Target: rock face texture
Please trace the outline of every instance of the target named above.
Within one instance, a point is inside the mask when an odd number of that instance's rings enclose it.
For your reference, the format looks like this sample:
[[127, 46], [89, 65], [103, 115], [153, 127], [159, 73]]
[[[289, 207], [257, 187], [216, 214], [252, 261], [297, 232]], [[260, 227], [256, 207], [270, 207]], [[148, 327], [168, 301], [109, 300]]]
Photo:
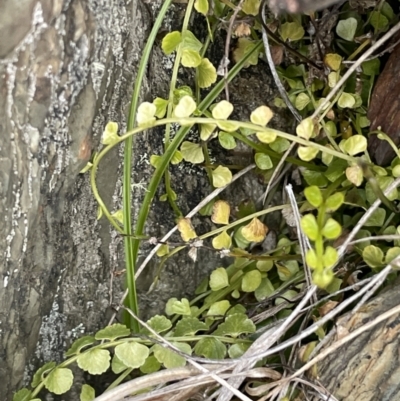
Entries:
[[[33, 356], [47, 360], [61, 354], [64, 343], [85, 331], [94, 330], [106, 322], [104, 315], [110, 299], [110, 277], [113, 269], [118, 270], [116, 238], [112, 241], [107, 221], [96, 221], [96, 205], [91, 194], [87, 176], [78, 175], [97, 146], [105, 124], [109, 120], [118, 121], [123, 128], [141, 51], [151, 24], [151, 14], [140, 1], [82, 0], [26, 0], [22, 1], [4, 0], [0, 5], [0, 151], [0, 289], [0, 400], [8, 400], [20, 382]], [[113, 197], [118, 198], [118, 169], [119, 157], [116, 153], [107, 160], [107, 179], [99, 182], [105, 201], [112, 207]]]
[[[400, 401], [400, 385], [399, 348], [400, 316], [396, 314], [371, 329], [364, 332], [353, 341], [347, 343], [323, 360], [318, 366], [318, 373], [320, 381], [338, 400], [347, 401], [358, 400], [362, 401], [385, 400]], [[354, 314], [350, 313], [340, 318], [336, 325], [344, 333], [351, 332], [365, 324], [372, 321], [384, 313], [400, 304], [399, 287], [399, 280], [397, 279], [395, 284], [387, 289], [364, 305]], [[337, 336], [332, 336], [331, 340], [324, 346], [328, 347], [337, 340]]]

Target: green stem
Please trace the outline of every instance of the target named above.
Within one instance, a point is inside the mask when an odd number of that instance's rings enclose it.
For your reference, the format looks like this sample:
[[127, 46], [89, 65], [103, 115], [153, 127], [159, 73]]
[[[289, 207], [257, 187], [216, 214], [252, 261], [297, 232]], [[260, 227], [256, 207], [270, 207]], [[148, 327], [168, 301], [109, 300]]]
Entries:
[[[174, 92], [175, 92], [179, 69], [181, 65], [182, 52], [182, 45], [183, 44], [179, 45], [177, 50], [172, 74], [171, 78], [169, 94], [169, 100], [167, 110], [167, 118], [171, 117], [173, 109], [174, 101]], [[166, 169], [164, 179], [166, 190], [168, 200], [170, 205], [174, 211], [177, 217], [182, 216], [182, 213], [178, 207], [174, 199], [173, 195], [173, 191], [171, 185], [171, 178], [170, 173], [168, 169]], [[183, 39], [187, 30], [194, 3], [194, 0], [189, 0], [186, 10], [181, 32]], [[164, 151], [166, 151], [170, 143], [170, 135], [171, 125], [167, 124], [165, 128], [164, 143]]]
[[[158, 32], [165, 15], [173, 0], [165, 0], [146, 43], [140, 63], [136, 79], [130, 107], [127, 125], [127, 131], [134, 129], [137, 109], [140, 97], [140, 90], [152, 49]], [[131, 184], [132, 162], [132, 141], [133, 137], [129, 136], [125, 142], [124, 155], [123, 180], [123, 223], [126, 235], [132, 235], [131, 206]], [[139, 315], [135, 278], [135, 261], [138, 249], [134, 246], [133, 239], [128, 236], [124, 238], [124, 245], [127, 277], [126, 284], [129, 291], [126, 300], [126, 306], [132, 310], [135, 315]], [[139, 323], [127, 313], [125, 313], [126, 324], [135, 332], [139, 331]]]

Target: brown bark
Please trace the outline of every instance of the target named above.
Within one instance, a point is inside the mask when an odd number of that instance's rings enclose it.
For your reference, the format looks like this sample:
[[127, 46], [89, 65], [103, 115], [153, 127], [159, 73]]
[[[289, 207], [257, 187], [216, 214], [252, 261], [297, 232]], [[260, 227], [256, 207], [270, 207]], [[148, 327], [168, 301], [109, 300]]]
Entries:
[[[368, 116], [371, 122], [370, 130], [373, 131], [379, 128], [389, 136], [397, 147], [400, 145], [400, 135], [399, 131], [400, 123], [400, 46], [397, 45], [390, 56], [382, 72], [379, 77], [372, 93]], [[380, 139], [376, 134], [370, 136], [368, 150], [372, 158], [377, 164], [382, 166], [389, 165], [396, 155], [390, 144], [385, 140]]]
[[[371, 329], [363, 333], [353, 341], [344, 345], [318, 365], [318, 372], [321, 381], [339, 401], [400, 401], [400, 315], [396, 315]], [[338, 320], [337, 326], [340, 333], [346, 333], [354, 330], [392, 308], [400, 304], [400, 295], [398, 283], [369, 302], [353, 315], [347, 315]], [[337, 337], [333, 337], [326, 346], [330, 345]]]

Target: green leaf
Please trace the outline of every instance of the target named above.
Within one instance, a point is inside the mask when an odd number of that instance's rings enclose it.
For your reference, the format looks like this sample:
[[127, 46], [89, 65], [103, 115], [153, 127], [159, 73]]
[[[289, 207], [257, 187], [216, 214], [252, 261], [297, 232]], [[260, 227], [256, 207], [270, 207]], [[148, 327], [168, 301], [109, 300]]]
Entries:
[[304, 64], [292, 64], [290, 65], [289, 65], [284, 74], [286, 78], [287, 77], [294, 78], [298, 77], [302, 77], [306, 74], [306, 70]]
[[262, 0], [246, 0], [243, 2], [242, 9], [242, 10], [245, 14], [250, 15], [257, 16], [258, 14], [261, 1]]
[[386, 212], [384, 208], [379, 208], [374, 211], [370, 217], [364, 225], [364, 226], [368, 227], [373, 226], [382, 227], [384, 224], [386, 216]]
[[323, 257], [323, 264], [325, 268], [329, 269], [331, 268], [338, 262], [339, 258], [338, 254], [335, 248], [331, 247], [332, 246], [327, 246], [325, 249], [325, 251]]
[[290, 279], [296, 274], [300, 271], [299, 270], [298, 262], [293, 260], [294, 261], [285, 261], [281, 263], [276, 263], [277, 270], [280, 280], [284, 282]]
[[353, 184], [357, 187], [359, 187], [362, 183], [364, 178], [363, 176], [363, 172], [361, 167], [357, 165], [355, 165], [347, 168], [345, 172], [346, 174], [346, 178]]
[[246, 313], [246, 309], [243, 305], [239, 304], [236, 304], [236, 305], [229, 309], [226, 314], [228, 316], [239, 313], [244, 314]]
[[184, 67], [191, 68], [195, 68], [201, 65], [202, 59], [200, 54], [198, 51], [187, 49], [186, 49], [182, 51], [182, 54], [181, 63]]
[[309, 104], [311, 100], [309, 96], [305, 93], [300, 93], [296, 98], [295, 103], [295, 107], [300, 111], [306, 108], [308, 104]]
[[377, 11], [372, 11], [370, 15], [370, 22], [373, 27], [377, 30], [381, 30], [383, 31], [387, 29], [389, 25], [389, 21], [381, 12]]
[[339, 37], [348, 41], [353, 41], [357, 28], [357, 21], [355, 18], [351, 17], [349, 18], [344, 20], [340, 20], [337, 25], [336, 28], [336, 32]]
[[364, 136], [360, 135], [354, 135], [347, 139], [341, 141], [339, 145], [340, 149], [344, 152], [348, 153], [349, 155], [353, 156], [359, 153], [366, 151], [367, 147], [367, 140]]
[[196, 0], [194, 6], [194, 7], [196, 10], [196, 11], [205, 16], [207, 16], [209, 8], [208, 0]]
[[225, 100], [223, 100], [214, 105], [212, 109], [212, 114], [213, 118], [218, 119], [226, 120], [231, 114], [233, 111], [233, 105], [229, 102]]
[[[375, 178], [379, 186], [382, 191], [385, 191], [388, 186], [394, 181], [393, 177], [385, 177], [379, 176]], [[368, 182], [365, 187], [366, 191], [366, 196], [367, 200], [371, 205], [377, 198], [377, 197], [374, 190], [369, 182]], [[391, 191], [388, 195], [386, 195], [387, 198], [392, 201], [396, 199], [398, 199], [398, 193], [396, 187], [395, 189]]]
[[356, 102], [356, 101], [353, 95], [349, 93], [343, 92], [340, 96], [338, 100], [338, 106], [342, 108], [352, 108], [355, 106]]
[[96, 339], [92, 336], [85, 336], [80, 338], [75, 341], [74, 342], [69, 349], [65, 354], [66, 357], [72, 356], [78, 354], [81, 350], [81, 349], [94, 343]]
[[182, 40], [182, 50], [192, 50], [196, 52], [200, 51], [203, 45], [190, 30], [186, 30], [183, 35]]
[[298, 154], [300, 159], [307, 162], [313, 160], [318, 155], [319, 151], [317, 148], [306, 146], [299, 146], [298, 149]]
[[156, 372], [160, 370], [161, 366], [160, 362], [157, 359], [154, 355], [150, 355], [146, 360], [144, 364], [140, 367], [140, 371], [145, 374], [148, 374]]
[[243, 67], [243, 68], [247, 68], [251, 65], [257, 65], [259, 57], [259, 51], [253, 51], [257, 44], [257, 43], [250, 40], [246, 38], [239, 38], [237, 43], [236, 48], [233, 52], [233, 57], [235, 62], [237, 63], [248, 53], [252, 52], [251, 56], [247, 60]]
[[257, 125], [266, 126], [273, 116], [273, 114], [272, 110], [268, 107], [264, 105], [255, 109], [251, 114], [250, 119], [252, 123]]
[[156, 155], [151, 155], [150, 160], [150, 165], [154, 167], [155, 168], [157, 168], [162, 159], [162, 156]]
[[182, 318], [176, 325], [176, 328], [174, 332], [174, 336], [176, 337], [187, 336], [193, 336], [199, 331], [204, 331], [208, 330], [208, 326], [203, 322], [201, 322], [198, 318], [190, 316]]
[[283, 40], [284, 41], [288, 40], [291, 41], [295, 41], [299, 40], [303, 38], [305, 33], [304, 29], [301, 24], [296, 21], [294, 22], [287, 22], [281, 25], [281, 27], [279, 31]]
[[118, 338], [122, 337], [126, 337], [130, 335], [130, 331], [126, 326], [122, 324], [117, 323], [112, 325], [98, 331], [95, 335], [95, 339], [98, 340], [108, 340], [113, 341]]
[[149, 350], [146, 346], [141, 344], [134, 341], [129, 342], [125, 342], [115, 347], [115, 353], [122, 363], [129, 367], [134, 369], [138, 368], [144, 364], [146, 359], [149, 355]]
[[272, 168], [273, 166], [270, 156], [264, 153], [256, 153], [255, 156], [255, 162], [258, 168], [262, 170], [268, 170]]
[[241, 357], [247, 351], [250, 346], [250, 344], [249, 343], [239, 342], [240, 343], [236, 343], [231, 346], [228, 351], [228, 354], [231, 359], [236, 359]]
[[230, 249], [230, 248], [232, 244], [232, 240], [229, 234], [225, 231], [224, 231], [220, 233], [220, 234], [213, 238], [212, 243], [213, 248], [218, 250], [225, 249]]
[[[333, 159], [334, 158], [333, 155], [330, 154], [326, 152], [322, 152], [321, 159], [323, 163], [327, 166], [329, 166]], [[326, 147], [332, 148], [331, 145], [327, 145]]]
[[267, 129], [266, 131], [256, 133], [257, 138], [263, 143], [269, 144], [275, 141], [277, 137], [277, 135], [276, 131]]
[[388, 2], [389, 1], [384, 1], [378, 6], [382, 6], [380, 10], [384, 16], [385, 15], [389, 20], [391, 20], [395, 18], [395, 15], [393, 9]]
[[111, 364], [111, 369], [115, 374], [119, 374], [129, 368], [114, 354]]
[[216, 82], [217, 78], [217, 72], [214, 66], [210, 61], [208, 58], [203, 58], [200, 63], [197, 67], [197, 74], [198, 72], [197, 80], [198, 86], [201, 88], [207, 88], [209, 87]]
[[57, 368], [50, 372], [46, 378], [44, 382], [46, 389], [53, 393], [58, 395], [63, 394], [70, 390], [72, 386], [73, 382], [73, 374], [71, 370], [66, 368]]
[[320, 270], [315, 270], [313, 274], [313, 280], [314, 284], [321, 288], [325, 289], [327, 287], [331, 284], [334, 278], [334, 275], [331, 269], [323, 269], [322, 271]]
[[172, 314], [182, 315], [186, 315], [190, 316], [191, 315], [190, 304], [187, 298], [182, 298], [180, 301], [176, 299], [174, 299], [174, 300], [170, 306], [171, 308]]
[[244, 274], [243, 279], [242, 277], [241, 290], [244, 292], [253, 292], [260, 286], [262, 278], [260, 271], [256, 270], [252, 270]]
[[225, 268], [221, 267], [216, 269], [211, 273], [210, 278], [209, 285], [212, 291], [217, 291], [226, 287], [229, 285], [229, 280], [227, 272]]
[[266, 277], [262, 279], [260, 284], [258, 288], [255, 290], [254, 295], [256, 298], [258, 302], [260, 302], [266, 299], [272, 295], [275, 291], [274, 287], [270, 280]]
[[224, 316], [227, 311], [230, 307], [231, 306], [229, 301], [227, 300], [221, 300], [223, 301], [219, 301], [212, 304], [207, 313], [207, 316]]
[[340, 208], [344, 202], [345, 198], [343, 193], [341, 192], [336, 192], [336, 193], [328, 197], [328, 198], [325, 202], [326, 211], [330, 213], [334, 212]]
[[181, 152], [178, 150], [176, 151], [175, 151], [171, 160], [171, 163], [174, 165], [178, 164], [183, 160], [183, 156]]
[[332, 218], [329, 218], [326, 222], [322, 230], [322, 234], [326, 239], [333, 240], [337, 238], [341, 235], [342, 230], [341, 226], [337, 221]]
[[281, 304], [286, 302], [286, 299], [290, 300], [294, 298], [298, 295], [298, 292], [294, 290], [288, 290], [283, 293], [281, 298], [278, 296], [275, 301], [275, 305], [277, 306]]
[[341, 286], [342, 286], [343, 280], [336, 277], [334, 277], [331, 282], [325, 289], [325, 291], [331, 294], [335, 293], [340, 290]]
[[[150, 319], [146, 322], [156, 333], [160, 333], [164, 332], [168, 330], [172, 327], [172, 324], [170, 320], [164, 316], [159, 315], [155, 315]], [[143, 332], [144, 334], [148, 335], [151, 333], [146, 329], [144, 327]]]
[[313, 137], [314, 135], [314, 131], [315, 129], [313, 120], [309, 117], [301, 121], [301, 122], [296, 128], [296, 132], [298, 136], [307, 140]]
[[391, 247], [387, 252], [385, 258], [385, 263], [388, 264], [389, 264], [396, 258], [400, 255], [400, 247]]
[[105, 145], [111, 145], [118, 142], [119, 138], [117, 134], [118, 130], [118, 123], [114, 122], [108, 122], [106, 126], [104, 132], [103, 130], [102, 143]]
[[48, 372], [56, 367], [56, 363], [54, 362], [47, 362], [47, 363], [37, 370], [33, 377], [31, 385], [33, 389], [34, 388], [37, 387], [43, 380], [45, 376]]
[[219, 166], [217, 168], [212, 171], [213, 183], [213, 184], [215, 188], [219, 188], [223, 187], [228, 184], [232, 181], [232, 173], [227, 167]]
[[108, 350], [98, 349], [92, 349], [80, 354], [77, 359], [77, 363], [80, 368], [85, 371], [89, 372], [90, 374], [97, 375], [104, 373], [110, 366], [110, 353]]
[[325, 55], [324, 60], [325, 64], [332, 70], [334, 71], [338, 71], [340, 68], [342, 60], [342, 57], [338, 54], [333, 53], [329, 53]]
[[122, 225], [123, 225], [123, 212], [121, 208], [120, 210], [118, 210], [112, 213], [111, 216], [118, 222]]
[[174, 104], [178, 104], [181, 98], [185, 96], [195, 97], [194, 96], [192, 89], [188, 86], [183, 85], [183, 86], [178, 87], [174, 90], [173, 95], [173, 100]]
[[329, 121], [325, 123], [324, 129], [327, 135], [333, 138], [337, 136], [337, 129], [336, 125], [333, 121]]
[[13, 399], [13, 401], [30, 401], [32, 398], [31, 399], [32, 393], [33, 392], [27, 389], [28, 388], [23, 388], [14, 394]]
[[189, 162], [196, 164], [203, 163], [204, 161], [204, 156], [203, 151], [200, 144], [193, 143], [188, 141], [184, 141], [181, 146], [180, 150], [184, 159]]
[[306, 261], [308, 265], [311, 269], [315, 269], [317, 268], [319, 264], [317, 255], [314, 249], [309, 249], [306, 254]]
[[364, 260], [367, 264], [369, 266], [372, 268], [379, 268], [384, 266], [385, 265], [384, 260], [384, 256], [383, 252], [380, 248], [373, 245], [369, 245], [363, 249], [362, 256]]
[[213, 338], [204, 338], [197, 342], [194, 348], [195, 355], [202, 356], [205, 358], [219, 360], [224, 358], [227, 352], [226, 347], [219, 339]]
[[156, 120], [155, 115], [157, 111], [157, 108], [154, 103], [144, 102], [139, 105], [137, 115], [137, 122], [138, 126], [152, 126]]
[[275, 152], [280, 154], [284, 152], [290, 147], [290, 143], [287, 139], [279, 137], [278, 136], [274, 142], [269, 144], [269, 147]]
[[[177, 354], [177, 353], [158, 344], [153, 347], [154, 355], [158, 361], [164, 365], [167, 369], [178, 367], [182, 367], [186, 365], [186, 358]], [[189, 344], [185, 343], [170, 343], [181, 351], [185, 353], [190, 355], [192, 350]]]
[[327, 179], [332, 182], [336, 181], [339, 177], [343, 176], [346, 169], [348, 165], [348, 162], [342, 159], [335, 158], [330, 164], [328, 168], [325, 172], [324, 174]]
[[177, 46], [181, 43], [182, 37], [180, 32], [178, 31], [174, 31], [169, 33], [163, 38], [161, 47], [162, 47], [163, 52], [167, 55], [171, 54], [172, 52], [176, 50]]
[[167, 110], [168, 102], [169, 101], [162, 98], [158, 97], [157, 98], [153, 100], [153, 104], [156, 106], [156, 110], [155, 115], [157, 118], [163, 118], [165, 115]]
[[93, 401], [95, 398], [95, 392], [94, 388], [89, 385], [85, 384], [83, 384], [81, 390], [80, 397], [80, 401]]
[[174, 110], [174, 115], [178, 118], [183, 118], [188, 117], [195, 111], [197, 107], [196, 103], [191, 96], [186, 95], [182, 97], [177, 105]]
[[380, 71], [380, 61], [378, 58], [374, 58], [374, 59], [363, 62], [361, 66], [362, 68], [362, 70], [365, 75], [372, 76], [378, 75]]
[[271, 260], [260, 260], [256, 262], [256, 266], [258, 270], [262, 272], [266, 272], [270, 271], [273, 267], [274, 266], [274, 262]]
[[222, 131], [220, 131], [218, 135], [219, 142], [222, 147], [228, 150], [232, 150], [233, 149], [237, 146], [235, 138], [229, 133]]
[[225, 319], [225, 322], [221, 323], [213, 334], [215, 336], [228, 336], [236, 338], [242, 334], [249, 334], [255, 332], [256, 328], [253, 322], [244, 314], [237, 313], [229, 316]]
[[301, 227], [303, 231], [308, 238], [313, 241], [315, 241], [318, 237], [319, 230], [317, 221], [314, 215], [310, 214], [306, 214], [308, 215], [303, 216], [301, 220]]
[[200, 127], [200, 137], [202, 141], [206, 141], [209, 139], [216, 128], [217, 126], [214, 124], [201, 124]]
[[323, 203], [323, 199], [322, 194], [320, 190], [317, 186], [311, 186], [306, 188], [305, 187], [304, 194], [307, 200], [310, 204], [316, 208], [318, 208]]
[[305, 180], [308, 185], [315, 185], [319, 187], [323, 187], [327, 185], [328, 183], [326, 176], [326, 172], [324, 173], [319, 172], [306, 169], [305, 170], [301, 170], [301, 173]]

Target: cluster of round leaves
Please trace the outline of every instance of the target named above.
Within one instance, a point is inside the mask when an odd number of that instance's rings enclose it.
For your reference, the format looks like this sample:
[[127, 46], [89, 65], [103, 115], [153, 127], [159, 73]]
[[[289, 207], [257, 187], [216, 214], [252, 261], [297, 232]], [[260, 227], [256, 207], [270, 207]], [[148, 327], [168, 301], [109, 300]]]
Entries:
[[[228, 301], [211, 304], [202, 321], [198, 318], [199, 309], [190, 305], [187, 299], [178, 300], [174, 298], [169, 301], [166, 307], [166, 315], [174, 315], [181, 318], [174, 326], [171, 320], [164, 316], [157, 315], [147, 321], [147, 325], [157, 334], [162, 333], [178, 351], [177, 352], [152, 341], [154, 334], [146, 329], [142, 330], [139, 337], [132, 338], [130, 330], [122, 324], [115, 324], [102, 329], [93, 336], [85, 336], [75, 341], [65, 354], [66, 360], [57, 366], [55, 362], [48, 362], [36, 372], [31, 383], [31, 389], [22, 389], [14, 395], [13, 401], [41, 401], [37, 396], [41, 389], [45, 388], [55, 394], [65, 394], [72, 386], [74, 377], [72, 370], [67, 367], [75, 362], [83, 370], [93, 375], [100, 375], [111, 369], [116, 374], [123, 374], [134, 369], [138, 369], [145, 374], [159, 371], [162, 367], [169, 368], [184, 366], [187, 361], [184, 354], [189, 356], [193, 353], [198, 356], [214, 359], [222, 359], [228, 355], [232, 358], [240, 357], [252, 342], [241, 337], [255, 332], [255, 326], [245, 313], [245, 308], [240, 305], [231, 307]], [[92, 401], [95, 397], [95, 390], [85, 383], [82, 388], [80, 397], [81, 401]], [[214, 323], [218, 323], [215, 329], [210, 329]], [[210, 279], [210, 285], [215, 286], [214, 282]]]
[[301, 220], [301, 226], [303, 231], [310, 240], [313, 241], [314, 247], [308, 250], [306, 256], [306, 261], [308, 265], [313, 271], [313, 280], [315, 284], [322, 288], [326, 288], [332, 282], [334, 275], [332, 268], [338, 263], [338, 254], [335, 248], [325, 243], [336, 239], [342, 234], [342, 228], [340, 224], [329, 215], [339, 209], [342, 205], [344, 201], [344, 193], [338, 192], [324, 199], [322, 192], [317, 186], [311, 186], [304, 189], [304, 194], [308, 202], [312, 207], [317, 209], [317, 217], [311, 213], [304, 215]]

